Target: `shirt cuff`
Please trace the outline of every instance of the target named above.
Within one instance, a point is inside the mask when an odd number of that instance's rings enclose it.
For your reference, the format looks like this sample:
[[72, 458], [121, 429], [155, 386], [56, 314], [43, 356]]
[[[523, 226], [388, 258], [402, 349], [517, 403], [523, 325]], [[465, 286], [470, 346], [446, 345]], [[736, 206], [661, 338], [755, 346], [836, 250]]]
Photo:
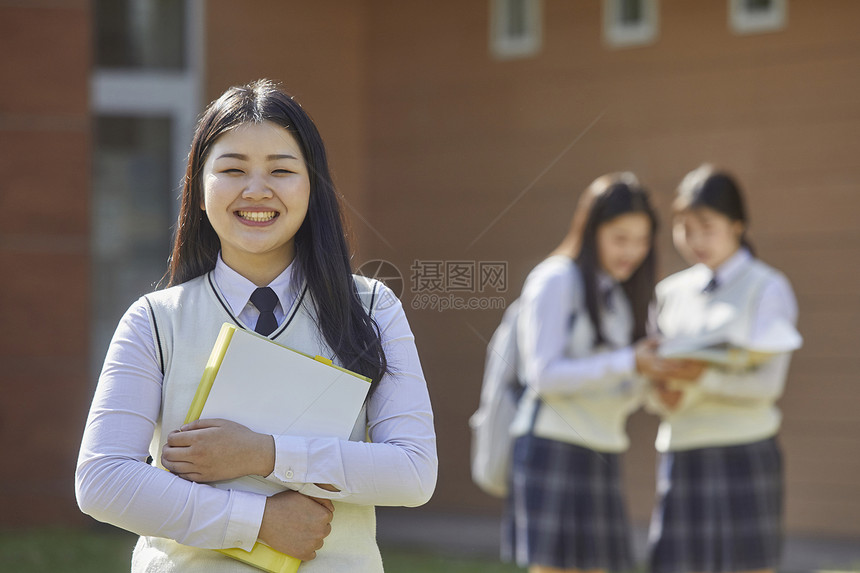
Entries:
[[266, 496], [237, 490], [233, 490], [231, 497], [231, 506], [227, 528], [224, 539], [223, 548], [240, 548], [246, 551], [251, 551], [258, 538], [266, 503]]
[[335, 492], [323, 489], [316, 485], [311, 483], [303, 485], [298, 491], [300, 493], [307, 496], [323, 499], [333, 500], [334, 501], [342, 499], [347, 496], [347, 493], [341, 491]]
[[306, 438], [291, 436], [273, 436], [275, 443], [275, 459], [274, 470], [269, 477], [285, 483], [307, 483], [308, 465], [308, 443]]

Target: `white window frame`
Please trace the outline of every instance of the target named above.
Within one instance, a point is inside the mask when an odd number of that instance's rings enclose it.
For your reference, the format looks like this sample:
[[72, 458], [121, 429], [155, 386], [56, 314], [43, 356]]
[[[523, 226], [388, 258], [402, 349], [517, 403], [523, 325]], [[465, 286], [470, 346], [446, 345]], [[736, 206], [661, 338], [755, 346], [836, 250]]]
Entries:
[[[186, 64], [181, 71], [134, 69], [94, 68], [90, 83], [90, 109], [92, 116], [167, 117], [171, 122], [170, 164], [169, 169], [172, 182], [178, 189], [185, 176], [187, 157], [202, 99], [202, 81], [204, 70], [204, 12], [205, 0], [183, 0], [186, 4], [187, 14], [185, 35]], [[100, 339], [106, 335], [99, 331], [98, 320], [94, 320], [93, 325], [90, 362], [93, 380], [97, 379], [104, 357], [103, 353], [110, 338]], [[171, 204], [171, 217], [174, 221], [178, 217], [180, 206], [178, 194], [166, 189], [175, 198]]]
[[777, 31], [786, 28], [788, 15], [788, 0], [771, 0], [771, 8], [765, 12], [751, 11], [747, 9], [744, 0], [729, 0], [729, 27], [735, 34], [752, 34]]
[[543, 0], [525, 0], [525, 34], [521, 37], [515, 38], [505, 34], [509, 28], [507, 20], [510, 14], [508, 8], [510, 0], [490, 0], [490, 52], [496, 58], [502, 60], [530, 57], [538, 53], [542, 46]]
[[[181, 71], [95, 68], [91, 78], [91, 111], [94, 116], [168, 117], [171, 121], [171, 163], [170, 170], [172, 182], [178, 186], [183, 180], [186, 169], [185, 162], [202, 100], [202, 83], [204, 59], [204, 0], [185, 0], [187, 8], [185, 48], [187, 56], [186, 66]], [[173, 216], [178, 216], [179, 202], [175, 200]]]
[[659, 28], [659, 0], [641, 0], [643, 11], [643, 18], [641, 22], [634, 25], [626, 24], [620, 20], [621, 0], [603, 0], [603, 25], [604, 31], [603, 35], [605, 43], [612, 47], [631, 47], [651, 44], [657, 40]]

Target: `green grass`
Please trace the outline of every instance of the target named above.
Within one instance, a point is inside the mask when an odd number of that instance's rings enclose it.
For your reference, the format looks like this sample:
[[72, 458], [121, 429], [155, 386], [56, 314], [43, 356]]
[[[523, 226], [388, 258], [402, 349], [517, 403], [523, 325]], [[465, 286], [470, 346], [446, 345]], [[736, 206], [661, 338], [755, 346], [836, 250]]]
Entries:
[[20, 532], [0, 531], [0, 570], [23, 573], [45, 573], [52, 572], [75, 573], [79, 572], [104, 573], [130, 570], [130, 556], [136, 537], [124, 532], [108, 530], [104, 532], [80, 531], [53, 529], [42, 529], [30, 531]]
[[[0, 571], [20, 573], [116, 573], [130, 570], [130, 555], [137, 536], [116, 529], [104, 527], [94, 531], [89, 530], [42, 529], [22, 532], [0, 531]], [[462, 557], [450, 558], [418, 552], [384, 548], [382, 552], [387, 573], [456, 573], [460, 572], [479, 573], [522, 573], [522, 569], [486, 560], [479, 560]]]
[[383, 549], [382, 553], [386, 573], [508, 573], [522, 573], [526, 570], [507, 564], [503, 564], [497, 561], [484, 560], [462, 557], [445, 557], [419, 552], [413, 552], [401, 550], [390, 550]]

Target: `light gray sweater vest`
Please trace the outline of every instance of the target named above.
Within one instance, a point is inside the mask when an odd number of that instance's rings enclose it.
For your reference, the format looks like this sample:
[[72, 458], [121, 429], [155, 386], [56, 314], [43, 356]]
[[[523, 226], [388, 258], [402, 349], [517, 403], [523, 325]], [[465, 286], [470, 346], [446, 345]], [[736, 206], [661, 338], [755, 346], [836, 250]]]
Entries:
[[[703, 278], [699, 267], [693, 267], [666, 278], [657, 287], [658, 323], [661, 332], [667, 339], [706, 336], [716, 338], [745, 337], [749, 335], [764, 285], [780, 272], [757, 259], [751, 259], [727, 282], [708, 295], [702, 292]], [[658, 451], [683, 450], [704, 447], [744, 444], [768, 438], [776, 434], [781, 424], [781, 415], [773, 399], [736, 399], [703, 391], [698, 385], [688, 386], [682, 406], [676, 411], [664, 414], [657, 438]], [[709, 376], [728, 378], [734, 375], [731, 371], [712, 368]]]
[[[161, 467], [160, 455], [168, 433], [182, 425], [221, 326], [225, 322], [253, 330], [240, 322], [216, 287], [210, 273], [179, 285], [147, 295], [151, 310], [152, 331], [164, 375], [162, 387], [162, 408], [149, 450], [155, 464]], [[375, 508], [336, 501], [331, 533], [315, 559], [301, 565], [301, 573], [354, 571], [383, 572], [382, 561], [376, 542]], [[258, 570], [213, 551], [184, 545], [168, 539], [153, 537], [141, 537], [135, 549], [132, 566], [134, 572], [173, 571], [187, 573], [253, 572]], [[303, 286], [281, 325], [270, 337], [274, 341], [307, 354], [336, 359], [316, 326], [315, 312], [307, 287]], [[365, 308], [372, 309], [378, 283], [371, 279], [355, 275], [356, 286]], [[350, 439], [357, 441], [365, 439], [367, 419], [363, 408]]]
[[[546, 395], [541, 397], [528, 385], [519, 405], [511, 430], [512, 435], [521, 436], [530, 432], [537, 400], [543, 400], [531, 431], [536, 436], [578, 445], [596, 451], [608, 453], [621, 453], [629, 447], [629, 440], [625, 428], [626, 419], [641, 404], [644, 381], [634, 372], [608, 373], [589, 388], [575, 392]], [[571, 282], [574, 296], [570, 303], [573, 323], [568, 334], [566, 357], [570, 359], [586, 359], [591, 356], [620, 349], [629, 346], [633, 322], [632, 310], [629, 302], [619, 287], [615, 289], [613, 299], [614, 312], [602, 314], [601, 328], [607, 340], [605, 345], [595, 348], [596, 333], [587, 312], [584, 296], [584, 284], [581, 272], [567, 257], [550, 257], [542, 262], [533, 272], [546, 269], [559, 274]]]

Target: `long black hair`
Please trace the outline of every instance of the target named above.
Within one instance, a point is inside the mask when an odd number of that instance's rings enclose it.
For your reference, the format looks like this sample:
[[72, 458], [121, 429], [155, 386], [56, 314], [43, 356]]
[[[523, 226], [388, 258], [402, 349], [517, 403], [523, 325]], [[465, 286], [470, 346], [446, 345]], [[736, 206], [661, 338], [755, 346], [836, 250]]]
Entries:
[[232, 87], [209, 105], [199, 119], [192, 141], [182, 193], [182, 199], [168, 271], [164, 278], [169, 286], [177, 285], [207, 273], [214, 268], [220, 248], [220, 240], [201, 207], [202, 187], [200, 176], [209, 151], [219, 136], [240, 125], [268, 121], [285, 128], [298, 141], [309, 172], [310, 192], [307, 214], [295, 236], [297, 278], [305, 280], [316, 311], [318, 326], [326, 342], [344, 366], [378, 382], [388, 369], [377, 325], [363, 308], [353, 280], [339, 197], [332, 182], [323, 140], [312, 120], [295, 99], [269, 80], [259, 80], [240, 87]]
[[656, 260], [655, 243], [658, 220], [649, 200], [647, 191], [631, 172], [607, 174], [596, 179], [583, 194], [574, 214], [569, 234], [556, 252], [566, 251], [574, 256], [582, 275], [585, 289], [585, 301], [588, 314], [596, 334], [596, 344], [603, 344], [606, 340], [602, 331], [599, 313], [599, 291], [597, 280], [600, 264], [597, 241], [597, 231], [601, 225], [623, 215], [639, 213], [645, 214], [650, 222], [649, 250], [643, 262], [621, 286], [631, 304], [634, 322], [632, 336], [636, 340], [645, 336], [648, 320], [649, 306], [653, 298], [656, 275]]
[[694, 210], [698, 208], [709, 208], [725, 216], [732, 221], [737, 221], [743, 224], [744, 230], [740, 238], [740, 245], [748, 249], [754, 256], [755, 251], [747, 236], [748, 218], [741, 188], [734, 177], [728, 173], [717, 169], [709, 164], [704, 164], [686, 175], [679, 186], [677, 192], [677, 197], [673, 205], [673, 209], [676, 214], [685, 211]]

